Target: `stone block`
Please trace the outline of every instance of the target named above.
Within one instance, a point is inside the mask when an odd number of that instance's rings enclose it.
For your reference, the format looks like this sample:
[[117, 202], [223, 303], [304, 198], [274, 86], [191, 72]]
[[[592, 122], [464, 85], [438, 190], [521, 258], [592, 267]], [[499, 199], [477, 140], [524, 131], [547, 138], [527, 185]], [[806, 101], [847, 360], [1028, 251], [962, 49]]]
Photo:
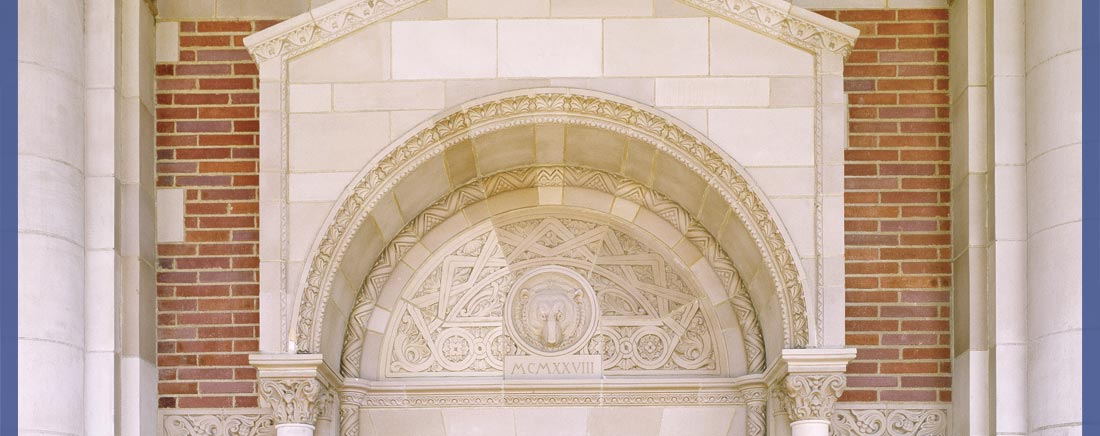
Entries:
[[602, 0], [598, 1], [584, 0], [551, 0], [551, 15], [555, 17], [647, 17], [653, 15], [653, 5], [651, 0]]
[[290, 116], [290, 125], [289, 164], [291, 172], [320, 171], [357, 171], [371, 159], [389, 143], [388, 127], [389, 123], [388, 115], [384, 113], [355, 112], [351, 113], [296, 114]]
[[547, 17], [550, 13], [550, 0], [511, 0], [507, 1], [489, 0], [447, 0], [447, 13], [450, 18], [510, 18]]
[[297, 83], [354, 82], [386, 80], [390, 78], [390, 23], [378, 23], [361, 29], [321, 47], [290, 60], [288, 71], [290, 82]]
[[656, 105], [662, 107], [754, 107], [769, 106], [769, 81], [765, 78], [676, 78], [662, 79], [658, 78], [656, 82]]
[[442, 109], [444, 105], [444, 83], [437, 81], [417, 81], [415, 82], [383, 82], [334, 85], [334, 107], [336, 111], [381, 110], [407, 110]]
[[451, 21], [396, 22], [392, 23], [392, 62], [394, 79], [403, 80], [481, 78], [496, 77], [497, 64], [497, 25], [495, 20], [455, 20]]
[[711, 139], [743, 166], [806, 166], [814, 164], [813, 148], [814, 144], [813, 125], [813, 108], [790, 108], [788, 109], [718, 109], [710, 110], [709, 126]]
[[710, 73], [714, 75], [733, 76], [812, 76], [814, 72], [813, 54], [721, 18], [710, 18], [710, 35], [711, 62]]
[[580, 20], [501, 20], [498, 25], [499, 39], [499, 68], [498, 72], [500, 77], [585, 77], [601, 75], [602, 27], [600, 20]]
[[706, 75], [708, 70], [707, 23], [706, 18], [663, 18], [659, 19], [609, 19], [604, 21], [604, 75], [609, 76], [689, 76]]

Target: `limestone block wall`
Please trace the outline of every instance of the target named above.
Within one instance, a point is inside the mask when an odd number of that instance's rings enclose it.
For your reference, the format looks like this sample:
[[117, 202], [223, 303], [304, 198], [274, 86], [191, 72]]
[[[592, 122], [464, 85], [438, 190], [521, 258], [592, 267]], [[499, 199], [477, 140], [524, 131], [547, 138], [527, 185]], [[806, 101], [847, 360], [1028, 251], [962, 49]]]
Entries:
[[[379, 149], [440, 110], [480, 96], [521, 88], [559, 86], [595, 89], [654, 105], [724, 145], [769, 195], [780, 216], [808, 213], [813, 208], [812, 104], [803, 94], [812, 87], [813, 58], [739, 27], [705, 18], [701, 12], [672, 2], [619, 2], [618, 18], [602, 20], [588, 18], [608, 11], [556, 9], [560, 19], [549, 19], [554, 11], [521, 7], [541, 2], [509, 2], [510, 8], [486, 7], [492, 2], [454, 1], [449, 9], [433, 1], [395, 20], [461, 18], [461, 22], [411, 21], [374, 25], [291, 62], [290, 69], [290, 225], [314, 230], [298, 234], [314, 235], [343, 186]], [[950, 235], [945, 10], [825, 10], [820, 13], [858, 27], [864, 33], [847, 63], [850, 148], [844, 155], [845, 235], [846, 252], [847, 342], [861, 351], [850, 368], [848, 403], [950, 401]], [[275, 92], [273, 112], [279, 110], [277, 90], [261, 90], [240, 38], [272, 22], [214, 19], [207, 21], [161, 21], [158, 26], [158, 172], [162, 224], [158, 281], [161, 408], [254, 407], [254, 376], [244, 357], [259, 345], [258, 316], [279, 316], [279, 311], [259, 313], [259, 282], [280, 279], [260, 271], [255, 235], [260, 223], [258, 194], [266, 188], [258, 178], [255, 125], [259, 92]], [[812, 225], [787, 227], [803, 257], [814, 255]], [[290, 277], [296, 280], [312, 239], [290, 240]], [[577, 49], [567, 62], [547, 62], [563, 55], [550, 46], [532, 49], [549, 38], [567, 38]], [[746, 53], [782, 49], [778, 64], [739, 62]], [[344, 57], [344, 69], [310, 68], [332, 56]], [[774, 144], [769, 153], [742, 153], [747, 143]], [[648, 61], [639, 52], [675, 62]], [[592, 2], [558, 2], [579, 8]], [[803, 263], [813, 281], [813, 262]], [[373, 145], [348, 149], [349, 143]]]

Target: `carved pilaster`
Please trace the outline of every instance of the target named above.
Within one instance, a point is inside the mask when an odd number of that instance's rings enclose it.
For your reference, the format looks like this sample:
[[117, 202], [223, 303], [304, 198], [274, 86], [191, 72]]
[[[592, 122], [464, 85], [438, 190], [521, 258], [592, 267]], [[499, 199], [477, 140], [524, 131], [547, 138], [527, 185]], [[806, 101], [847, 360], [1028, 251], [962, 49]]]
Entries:
[[837, 400], [843, 392], [846, 385], [846, 377], [842, 374], [789, 374], [783, 379], [781, 400], [792, 422], [807, 420], [829, 420]]

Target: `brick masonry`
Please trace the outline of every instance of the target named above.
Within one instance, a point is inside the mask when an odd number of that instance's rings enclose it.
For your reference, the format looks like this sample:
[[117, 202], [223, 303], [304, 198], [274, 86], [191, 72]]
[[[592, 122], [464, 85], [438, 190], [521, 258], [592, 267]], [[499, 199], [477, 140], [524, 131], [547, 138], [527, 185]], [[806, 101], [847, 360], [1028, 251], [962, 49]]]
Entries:
[[848, 345], [858, 349], [858, 357], [848, 368], [848, 388], [842, 401], [951, 401], [951, 337], [950, 156], [947, 9], [930, 10], [869, 10], [821, 11], [822, 14], [861, 29], [861, 35], [845, 67], [849, 109], [849, 147], [845, 155], [846, 324]]
[[218, 21], [180, 23], [180, 62], [156, 65], [157, 111], [157, 187], [186, 189], [184, 243], [158, 244], [158, 354], [160, 407], [256, 407], [255, 371], [248, 364], [248, 354], [258, 351], [259, 319], [258, 242], [258, 72], [243, 44], [244, 37], [274, 22]]
[[[950, 162], [946, 10], [847, 10], [818, 12], [859, 28], [863, 32], [846, 66], [851, 140], [846, 154], [845, 217], [848, 344], [860, 350], [851, 366], [844, 401], [950, 401]], [[180, 62], [157, 64], [157, 187], [186, 189], [185, 242], [158, 245], [158, 352], [160, 408], [256, 407], [255, 374], [246, 357], [258, 349], [258, 83], [256, 67], [244, 49], [242, 37], [275, 23], [268, 21], [204, 21], [180, 23]]]

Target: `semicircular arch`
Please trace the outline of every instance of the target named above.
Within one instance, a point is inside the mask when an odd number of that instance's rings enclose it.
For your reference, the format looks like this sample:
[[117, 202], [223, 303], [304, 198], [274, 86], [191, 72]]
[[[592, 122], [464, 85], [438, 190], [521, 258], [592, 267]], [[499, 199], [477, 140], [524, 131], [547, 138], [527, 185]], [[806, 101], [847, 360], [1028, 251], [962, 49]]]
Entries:
[[[323, 353], [333, 366], [339, 361], [343, 335], [358, 287], [349, 284], [366, 276], [389, 240], [396, 236], [402, 225], [440, 197], [480, 175], [523, 166], [560, 163], [592, 167], [629, 177], [679, 200], [687, 211], [699, 216], [700, 225], [716, 235], [738, 266], [757, 268], [769, 279], [750, 282], [750, 294], [764, 288], [774, 295], [782, 321], [782, 337], [776, 347], [797, 348], [807, 345], [809, 328], [803, 289], [804, 276], [787, 233], [779, 224], [774, 211], [740, 167], [705, 137], [653, 108], [603, 93], [569, 89], [532, 89], [486, 97], [434, 117], [393, 144], [354, 178], [330, 213], [312, 247], [297, 292], [297, 304], [290, 333], [298, 352]], [[517, 156], [506, 149], [482, 150], [476, 143], [479, 138], [513, 133], [520, 127], [533, 143], [530, 155]], [[587, 134], [597, 140], [583, 147], [569, 147], [563, 130], [570, 129], [571, 141], [584, 141]], [[395, 216], [386, 217], [386, 205], [397, 197], [402, 199]], [[357, 256], [350, 260], [345, 256], [353, 245]], [[332, 338], [322, 339], [324, 331], [332, 331]]]

